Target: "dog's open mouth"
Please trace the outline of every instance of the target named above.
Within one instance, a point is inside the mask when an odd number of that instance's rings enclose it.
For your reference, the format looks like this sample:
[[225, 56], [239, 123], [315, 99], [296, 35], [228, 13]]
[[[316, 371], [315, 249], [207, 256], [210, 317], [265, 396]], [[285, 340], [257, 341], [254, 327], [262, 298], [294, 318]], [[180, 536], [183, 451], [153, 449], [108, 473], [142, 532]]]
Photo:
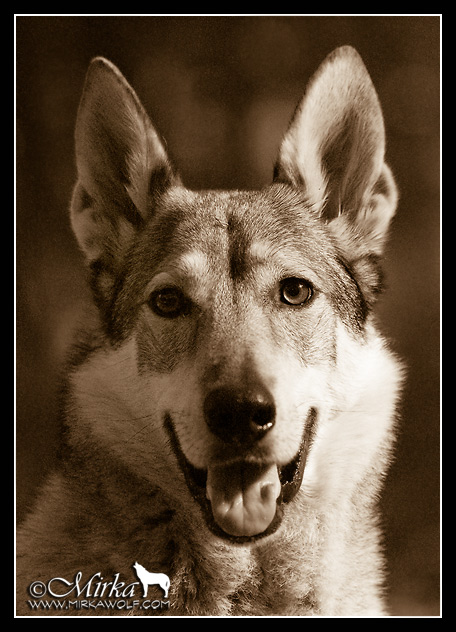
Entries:
[[165, 416], [164, 423], [174, 451], [184, 475], [191, 494], [201, 507], [210, 530], [218, 536], [239, 543], [253, 541], [271, 534], [279, 527], [283, 517], [284, 505], [292, 501], [300, 488], [303, 477], [307, 455], [311, 441], [316, 417], [316, 410], [312, 408], [309, 413], [300, 447], [294, 459], [285, 466], [278, 466], [274, 464], [261, 464], [242, 461], [210, 467], [206, 470], [196, 468], [189, 463], [181, 449], [170, 415]]

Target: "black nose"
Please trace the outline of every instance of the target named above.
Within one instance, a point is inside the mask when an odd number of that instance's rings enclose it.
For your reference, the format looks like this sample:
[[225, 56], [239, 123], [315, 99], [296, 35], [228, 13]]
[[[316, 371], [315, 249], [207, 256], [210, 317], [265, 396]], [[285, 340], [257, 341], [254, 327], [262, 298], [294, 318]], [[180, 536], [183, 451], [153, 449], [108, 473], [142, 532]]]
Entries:
[[206, 422], [211, 431], [226, 443], [239, 444], [252, 443], [261, 439], [275, 424], [275, 405], [272, 396], [268, 390], [261, 385], [247, 388], [219, 388], [212, 391], [207, 395], [204, 404], [204, 413]]

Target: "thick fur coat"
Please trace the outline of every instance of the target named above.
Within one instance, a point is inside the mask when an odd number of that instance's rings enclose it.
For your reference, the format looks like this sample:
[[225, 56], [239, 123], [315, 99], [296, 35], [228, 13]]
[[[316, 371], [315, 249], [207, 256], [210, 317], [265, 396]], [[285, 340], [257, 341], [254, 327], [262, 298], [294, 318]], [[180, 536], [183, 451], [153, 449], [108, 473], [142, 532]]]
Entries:
[[[261, 191], [193, 192], [183, 186], [139, 100], [118, 70], [110, 62], [97, 57], [88, 71], [76, 127], [77, 182], [71, 204], [71, 224], [89, 265], [97, 313], [74, 352], [64, 388], [62, 447], [59, 464], [17, 535], [17, 608], [20, 615], [271, 615], [380, 616], [386, 613], [383, 600], [384, 567], [376, 506], [394, 443], [396, 405], [401, 381], [401, 367], [374, 326], [373, 309], [382, 285], [381, 254], [397, 201], [396, 186], [384, 160], [385, 144], [383, 121], [377, 95], [362, 61], [354, 50], [345, 46], [329, 55], [311, 80], [281, 145], [272, 184]], [[147, 588], [156, 605], [147, 606], [133, 568], [135, 561], [150, 572], [169, 576], [167, 603], [158, 587]], [[111, 607], [102, 604], [107, 595], [118, 603]]]

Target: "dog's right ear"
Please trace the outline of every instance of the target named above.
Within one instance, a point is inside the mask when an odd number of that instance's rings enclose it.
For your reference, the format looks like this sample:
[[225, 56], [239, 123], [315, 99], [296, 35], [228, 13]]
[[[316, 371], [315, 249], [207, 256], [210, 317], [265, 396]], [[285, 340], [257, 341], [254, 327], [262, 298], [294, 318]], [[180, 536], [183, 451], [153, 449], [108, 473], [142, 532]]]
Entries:
[[275, 181], [286, 183], [305, 191], [309, 201], [325, 221], [341, 232], [342, 222], [345, 232], [355, 231], [363, 241], [367, 251], [380, 256], [389, 224], [396, 210], [397, 192], [391, 171], [384, 161], [385, 147], [385, 135], [383, 117], [377, 94], [367, 70], [358, 53], [348, 45], [337, 49], [325, 59], [311, 80], [283, 140], [275, 170]]
[[177, 179], [174, 173], [165, 150], [137, 96], [118, 69], [104, 58], [98, 57], [92, 61], [87, 74], [83, 94], [78, 111], [75, 136], [78, 179], [74, 192], [71, 207], [71, 217], [73, 229], [80, 245], [90, 263], [101, 262], [114, 273], [136, 231], [144, 222], [153, 204], [153, 196], [161, 193]]

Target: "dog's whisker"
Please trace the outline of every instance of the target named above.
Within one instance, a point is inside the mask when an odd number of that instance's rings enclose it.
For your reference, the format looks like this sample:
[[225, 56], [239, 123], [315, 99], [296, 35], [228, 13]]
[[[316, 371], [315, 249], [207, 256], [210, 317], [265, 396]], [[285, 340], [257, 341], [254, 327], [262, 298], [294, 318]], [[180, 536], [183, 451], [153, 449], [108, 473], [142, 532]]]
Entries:
[[132, 435], [128, 438], [126, 439], [126, 443], [128, 443], [138, 436], [139, 435], [143, 433], [147, 430], [149, 430], [153, 428], [153, 420], [138, 430]]

